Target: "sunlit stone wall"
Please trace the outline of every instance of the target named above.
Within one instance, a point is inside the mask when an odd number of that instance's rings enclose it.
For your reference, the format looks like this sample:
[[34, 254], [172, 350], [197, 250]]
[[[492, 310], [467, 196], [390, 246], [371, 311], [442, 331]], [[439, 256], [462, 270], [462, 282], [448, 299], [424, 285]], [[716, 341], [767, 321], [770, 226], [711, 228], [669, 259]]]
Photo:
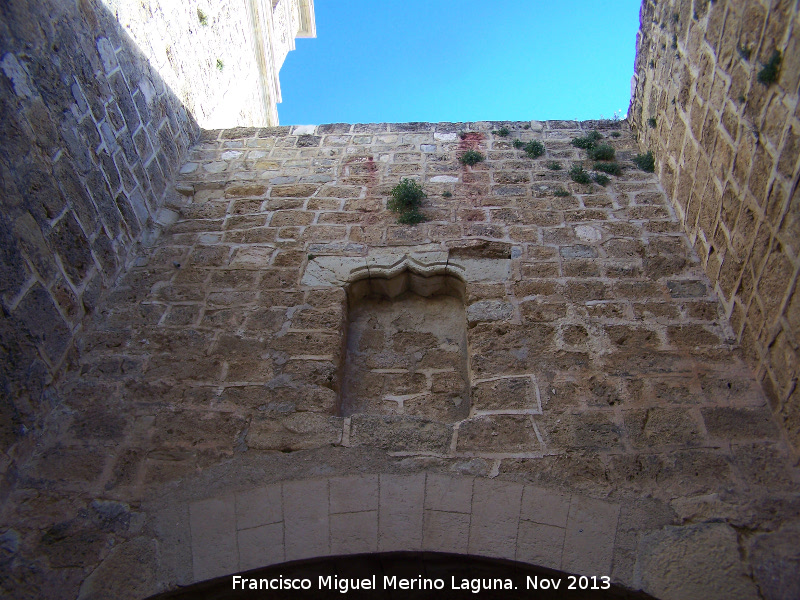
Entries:
[[726, 1], [645, 1], [642, 6], [635, 70], [635, 91], [629, 114], [635, 134], [643, 149], [654, 151], [659, 178], [711, 281], [748, 361], [766, 391], [773, 409], [785, 426], [796, 448], [800, 448], [800, 399], [798, 350], [800, 346], [800, 297], [796, 293], [800, 261], [800, 197], [798, 190], [800, 147], [800, 105], [797, 100], [800, 77], [800, 18], [796, 2]]
[[316, 37], [313, 0], [225, 0], [176, 2], [169, 0], [146, 0], [142, 2], [131, 2], [127, 0], [101, 0], [117, 18], [153, 67], [203, 128], [278, 125], [277, 103], [281, 102], [279, 72], [288, 52], [295, 48], [295, 37]]

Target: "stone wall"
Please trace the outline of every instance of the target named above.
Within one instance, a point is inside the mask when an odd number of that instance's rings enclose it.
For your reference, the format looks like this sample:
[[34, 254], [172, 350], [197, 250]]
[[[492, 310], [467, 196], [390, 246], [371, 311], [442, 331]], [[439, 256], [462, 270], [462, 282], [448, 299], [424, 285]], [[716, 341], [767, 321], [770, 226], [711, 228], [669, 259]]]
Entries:
[[[86, 0], [79, 2], [34, 1], [3, 2], [0, 11], [0, 180], [2, 186], [0, 236], [0, 293], [3, 309], [0, 340], [0, 386], [2, 394], [0, 447], [5, 451], [18, 436], [33, 429], [54, 404], [45, 388], [62, 367], [70, 364], [71, 339], [80, 329], [83, 317], [97, 312], [102, 294], [135, 258], [139, 239], [152, 240], [159, 226], [176, 215], [165, 208], [175, 192], [171, 182], [199, 131], [191, 118], [103, 6]], [[3, 471], [9, 466], [4, 454]]]
[[[748, 361], [763, 384], [775, 413], [779, 415], [796, 449], [800, 446], [800, 403], [798, 349], [800, 342], [800, 297], [795, 293], [800, 262], [800, 201], [798, 189], [800, 146], [800, 105], [797, 98], [800, 75], [800, 15], [795, 1], [645, 1], [642, 6], [635, 70], [635, 91], [629, 115], [642, 149], [654, 151], [661, 182], [711, 281]], [[765, 66], [779, 56], [781, 63], [773, 79]]]
[[[0, 175], [2, 179], [2, 353], [4, 475], [0, 492], [0, 590], [9, 597], [140, 598], [288, 560], [377, 551], [436, 551], [497, 557], [585, 575], [609, 576], [621, 587], [663, 598], [786, 598], [800, 595], [800, 473], [785, 433], [795, 434], [788, 401], [775, 415], [739, 349], [752, 353], [747, 322], [735, 318], [744, 296], [731, 294], [722, 272], [743, 239], [750, 254], [769, 247], [760, 275], [742, 258], [756, 294], [755, 306], [766, 315], [781, 260], [794, 260], [790, 195], [797, 178], [782, 171], [795, 117], [765, 119], [758, 143], [745, 144], [758, 101], [768, 115], [797, 106], [773, 101], [782, 79], [759, 101], [757, 83], [748, 83], [734, 147], [706, 108], [720, 92], [690, 66], [681, 67], [676, 105], [639, 75], [633, 119], [640, 141], [620, 122], [439, 123], [361, 124], [199, 130], [185, 110], [104, 7], [83, 1], [0, 4]], [[717, 2], [675, 11], [656, 32], [686, 51], [699, 39], [688, 22], [726, 27], [733, 9]], [[568, 173], [574, 165], [597, 166], [569, 141], [594, 131], [614, 150], [620, 170], [605, 183], [580, 183]], [[423, 223], [405, 226], [387, 207], [392, 188], [405, 177], [424, 188]], [[759, 211], [760, 169], [738, 184], [736, 165], [762, 164], [768, 154], [778, 161], [764, 185], [767, 207]], [[661, 181], [632, 163], [639, 142], [655, 148]], [[701, 226], [683, 231], [691, 213], [701, 222], [719, 197], [714, 236]], [[757, 375], [781, 376], [789, 350], [762, 362]], [[772, 348], [783, 349], [797, 321], [789, 308]], [[677, 160], [658, 139], [667, 126], [682, 150]], [[731, 169], [730, 194], [714, 178], [719, 164]], [[705, 109], [699, 135], [680, 119]], [[467, 150], [480, 151], [486, 160], [469, 167], [460, 161]], [[531, 158], [518, 146], [541, 141], [544, 154]], [[698, 204], [693, 183], [711, 177]], [[771, 221], [770, 206], [781, 206], [781, 224]], [[720, 273], [704, 271], [722, 254]], [[733, 230], [723, 215], [736, 208]]]
[[151, 65], [202, 127], [207, 128], [278, 125], [277, 103], [282, 102], [279, 71], [289, 51], [295, 49], [295, 37], [316, 37], [313, 0], [226, 0], [200, 1], [146, 0], [138, 2], [123, 0], [103, 0], [124, 27]]
[[[623, 122], [354, 124], [206, 131], [189, 155], [176, 186], [184, 196], [179, 218], [132, 267], [80, 335], [73, 368], [52, 391], [57, 406], [31, 458], [18, 466], [0, 522], [6, 589], [52, 597], [142, 597], [237, 571], [298, 558], [375, 550], [437, 550], [517, 559], [583, 574], [610, 575], [617, 584], [665, 598], [790, 598], [799, 582], [797, 468], [759, 386], [740, 356], [724, 312], [655, 176], [633, 167], [635, 143]], [[598, 128], [623, 170], [604, 186], [574, 182], [568, 172], [574, 163], [594, 167], [569, 141]], [[423, 186], [425, 222], [408, 227], [386, 206], [392, 187], [408, 176]], [[348, 363], [387, 377], [383, 383], [361, 390], [377, 408], [341, 406]], [[512, 142], [542, 141], [545, 155], [531, 159]], [[461, 320], [459, 327], [423, 321], [441, 309]], [[487, 160], [468, 167], [458, 160], [468, 150], [479, 150]], [[394, 388], [394, 373], [403, 376], [414, 389]], [[469, 411], [437, 410], [469, 401]]]

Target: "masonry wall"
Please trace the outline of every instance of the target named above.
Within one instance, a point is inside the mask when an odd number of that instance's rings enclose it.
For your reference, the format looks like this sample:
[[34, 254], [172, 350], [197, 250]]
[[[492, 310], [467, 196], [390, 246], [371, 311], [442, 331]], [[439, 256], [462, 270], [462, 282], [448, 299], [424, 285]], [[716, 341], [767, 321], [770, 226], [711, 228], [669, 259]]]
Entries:
[[45, 389], [62, 368], [69, 365], [72, 340], [85, 316], [97, 312], [102, 294], [134, 259], [139, 241], [152, 239], [160, 226], [176, 214], [165, 209], [175, 191], [170, 184], [198, 130], [192, 119], [101, 3], [84, 0], [77, 2], [39, 1], [3, 2], [0, 11], [0, 207], [0, 296], [3, 306], [0, 336], [0, 445], [4, 451], [19, 437], [33, 430], [54, 404]]
[[248, 2], [232, 1], [203, 3], [195, 2], [165, 2], [154, 0], [145, 2], [109, 1], [120, 22], [152, 65], [200, 125], [206, 127], [277, 124], [274, 89], [271, 98], [259, 72], [257, 42]]
[[[231, 573], [302, 558], [381, 551], [437, 551], [500, 557], [581, 574], [609, 575], [616, 584], [664, 599], [697, 597], [786, 598], [800, 590], [798, 471], [781, 426], [742, 357], [726, 311], [726, 299], [703, 271], [709, 259], [693, 251], [664, 189], [674, 196], [668, 157], [659, 161], [661, 179], [637, 169], [631, 160], [637, 148], [625, 122], [588, 122], [343, 124], [202, 131], [200, 135], [186, 113], [98, 3], [2, 3], [0, 66], [2, 202], [2, 363], [4, 446], [24, 440], [3, 457], [0, 511], [0, 591], [11, 597], [142, 598]], [[372, 319], [386, 335], [371, 338], [389, 363], [368, 366], [387, 380], [358, 392], [381, 409], [343, 408], [343, 374], [371, 324], [358, 313], [381, 301], [350, 302], [366, 290], [388, 289], [402, 276], [419, 278], [411, 289], [427, 299], [393, 317]], [[622, 171], [605, 185], [576, 183], [567, 173], [574, 164], [595, 165], [569, 141], [596, 129], [614, 149]], [[408, 176], [425, 188], [424, 223], [407, 227], [386, 207], [391, 188]], [[460, 304], [449, 311], [459, 326], [426, 330], [415, 322], [420, 313], [443, 311], [439, 296]], [[513, 141], [542, 141], [546, 154], [530, 159]], [[391, 387], [407, 350], [414, 351], [402, 374], [416, 389]], [[470, 168], [458, 160], [470, 148], [487, 158]], [[376, 356], [363, 345], [365, 363]]]
[[[333, 553], [431, 549], [516, 559], [570, 572], [608, 574], [618, 584], [662, 597], [788, 598], [797, 581], [797, 469], [762, 392], [739, 354], [720, 304], [655, 176], [638, 170], [631, 161], [637, 146], [622, 122], [353, 124], [205, 131], [180, 170], [181, 216], [127, 272], [79, 337], [74, 366], [51, 390], [56, 407], [30, 459], [19, 463], [0, 516], [6, 588], [51, 597], [116, 597], [124, 586], [137, 598], [246, 569]], [[575, 183], [567, 172], [574, 164], [595, 165], [569, 141], [598, 128], [623, 170], [606, 185]], [[415, 178], [425, 190], [424, 223], [403, 226], [387, 207], [390, 190], [403, 178]], [[358, 297], [368, 290], [402, 294], [393, 284], [405, 273], [426, 301], [385, 318]], [[342, 410], [342, 372], [362, 358], [348, 351], [348, 335], [368, 367], [388, 380], [363, 389], [364, 403]], [[458, 328], [434, 328], [419, 317], [445, 309], [460, 320]], [[512, 142], [542, 141], [546, 154], [532, 160]], [[487, 158], [470, 168], [458, 160], [470, 148]], [[457, 311], [439, 303], [438, 295], [459, 304]], [[363, 309], [378, 316], [360, 320]]]
[[180, 101], [203, 128], [278, 125], [277, 103], [281, 102], [279, 71], [288, 52], [295, 47], [295, 37], [315, 37], [313, 2], [249, 0], [197, 1], [146, 0], [138, 2], [123, 0], [103, 0], [106, 4]]
[[[635, 70], [635, 91], [629, 115], [641, 148], [655, 152], [658, 176], [716, 291], [735, 336], [796, 447], [800, 447], [800, 391], [797, 386], [800, 337], [800, 296], [795, 295], [800, 257], [800, 200], [798, 189], [800, 145], [800, 106], [797, 99], [800, 76], [800, 18], [796, 1], [645, 1], [642, 6]], [[764, 67], [776, 55], [781, 61], [775, 80], [766, 79]]]

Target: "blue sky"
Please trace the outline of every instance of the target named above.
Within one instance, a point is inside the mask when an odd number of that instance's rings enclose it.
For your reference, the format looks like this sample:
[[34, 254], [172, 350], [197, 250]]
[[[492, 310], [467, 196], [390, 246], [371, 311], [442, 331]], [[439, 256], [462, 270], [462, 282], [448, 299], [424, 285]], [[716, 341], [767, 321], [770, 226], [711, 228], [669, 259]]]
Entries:
[[609, 118], [616, 111], [628, 112], [640, 0], [491, 0], [315, 0], [317, 39], [297, 39], [295, 51], [289, 53], [280, 73], [283, 102], [277, 106], [281, 124], [316, 124], [334, 122], [368, 122], [584, 119]]

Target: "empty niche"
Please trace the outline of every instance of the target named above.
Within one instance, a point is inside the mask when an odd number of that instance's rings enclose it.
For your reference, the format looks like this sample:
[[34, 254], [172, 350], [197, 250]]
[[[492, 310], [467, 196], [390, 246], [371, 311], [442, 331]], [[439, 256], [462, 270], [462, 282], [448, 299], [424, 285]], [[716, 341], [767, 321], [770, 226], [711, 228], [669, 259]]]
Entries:
[[425, 277], [409, 271], [405, 271], [393, 277], [363, 279], [350, 285], [348, 291], [348, 325], [340, 412], [343, 417], [358, 413], [382, 415], [406, 415], [446, 422], [462, 420], [469, 415], [469, 383], [467, 367], [466, 317], [464, 303], [464, 283], [452, 275], [436, 275]]

